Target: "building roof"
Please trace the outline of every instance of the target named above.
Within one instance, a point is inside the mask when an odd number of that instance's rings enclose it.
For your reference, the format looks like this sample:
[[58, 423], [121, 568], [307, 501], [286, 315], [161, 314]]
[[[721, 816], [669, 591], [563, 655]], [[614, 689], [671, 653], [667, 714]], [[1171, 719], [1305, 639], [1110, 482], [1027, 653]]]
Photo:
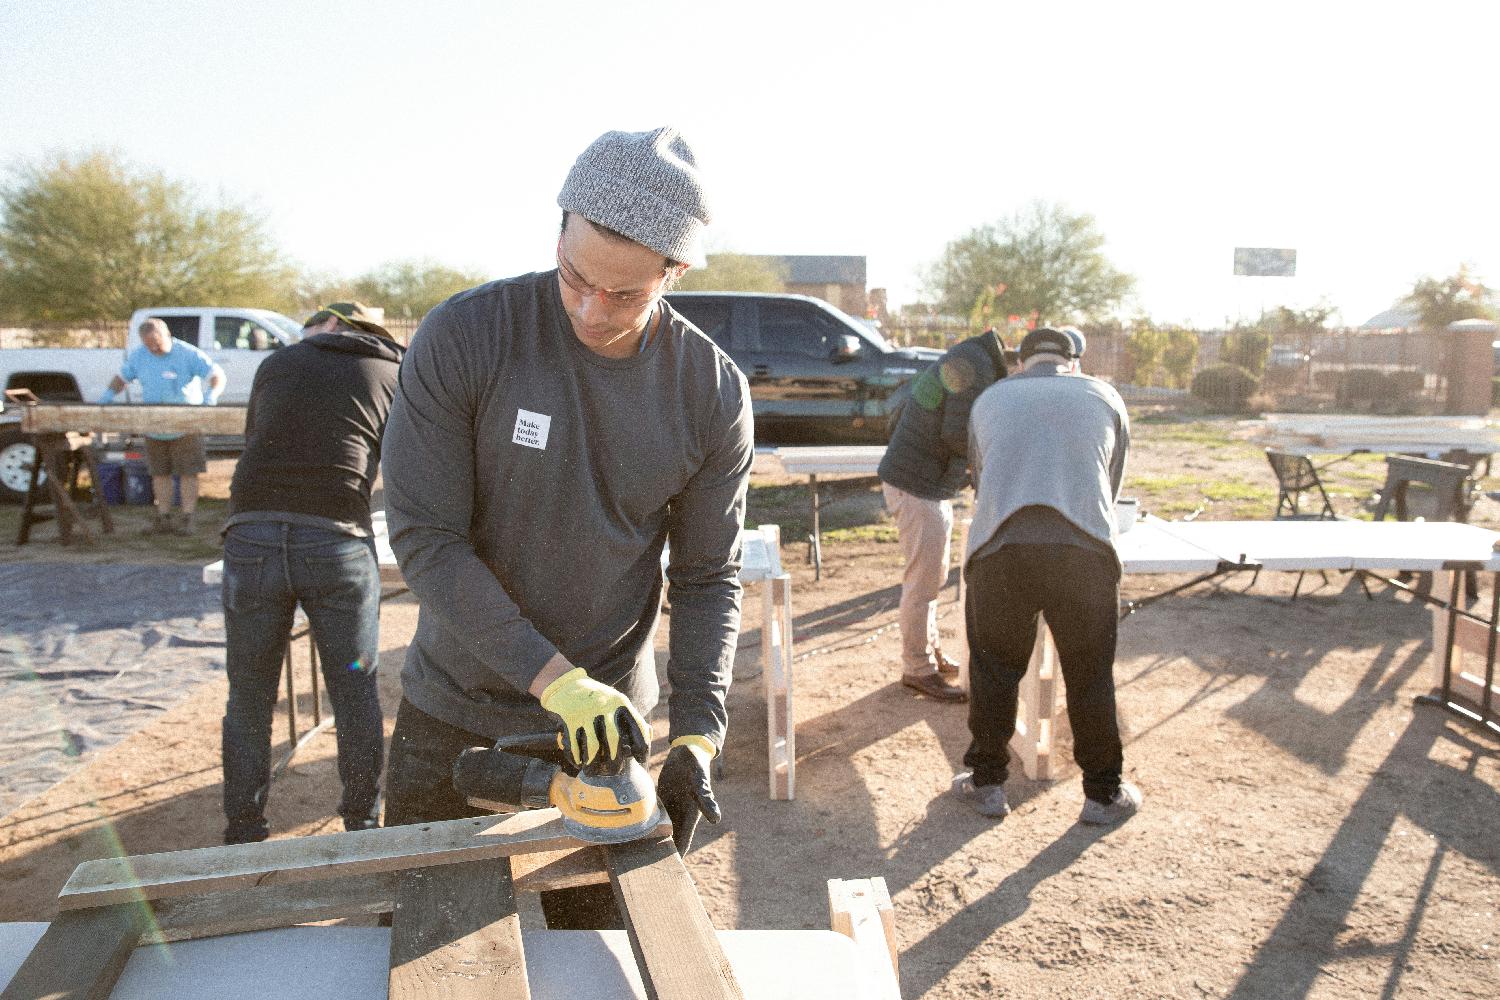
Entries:
[[1419, 318], [1416, 310], [1409, 306], [1398, 304], [1391, 308], [1375, 315], [1361, 324], [1361, 329], [1415, 329], [1419, 324]]
[[853, 285], [863, 289], [866, 283], [866, 260], [865, 256], [845, 255], [762, 255], [763, 259], [780, 266], [785, 272], [787, 284], [826, 284]]

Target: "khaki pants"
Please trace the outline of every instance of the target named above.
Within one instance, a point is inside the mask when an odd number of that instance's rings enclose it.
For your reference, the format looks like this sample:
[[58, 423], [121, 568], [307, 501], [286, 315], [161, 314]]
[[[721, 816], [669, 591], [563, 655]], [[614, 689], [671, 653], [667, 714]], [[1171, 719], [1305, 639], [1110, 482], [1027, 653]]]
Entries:
[[909, 677], [936, 673], [939, 642], [936, 613], [939, 594], [949, 572], [953, 515], [952, 502], [926, 500], [883, 483], [885, 504], [895, 519], [905, 563], [901, 595], [899, 619], [902, 639], [903, 672]]

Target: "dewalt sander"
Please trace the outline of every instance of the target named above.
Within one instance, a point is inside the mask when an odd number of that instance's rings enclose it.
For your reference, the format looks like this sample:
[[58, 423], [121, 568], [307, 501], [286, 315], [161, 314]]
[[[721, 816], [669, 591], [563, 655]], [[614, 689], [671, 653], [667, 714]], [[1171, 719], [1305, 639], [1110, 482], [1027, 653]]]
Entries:
[[476, 747], [463, 751], [453, 767], [453, 785], [474, 805], [506, 812], [553, 806], [560, 810], [565, 831], [578, 839], [597, 844], [616, 844], [638, 839], [656, 830], [666, 818], [647, 770], [635, 759], [629, 735], [623, 734], [617, 758], [605, 761], [603, 753], [576, 771], [564, 750], [561, 732], [549, 731], [502, 738], [491, 748]]

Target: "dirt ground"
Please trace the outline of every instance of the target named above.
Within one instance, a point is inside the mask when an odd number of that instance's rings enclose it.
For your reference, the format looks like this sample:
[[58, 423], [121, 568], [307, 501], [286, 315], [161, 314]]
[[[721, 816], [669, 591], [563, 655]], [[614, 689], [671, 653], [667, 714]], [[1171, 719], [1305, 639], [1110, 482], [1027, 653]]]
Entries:
[[[1065, 744], [1060, 778], [1048, 784], [1011, 778], [1014, 813], [1000, 825], [975, 815], [946, 793], [966, 744], [965, 708], [916, 698], [900, 686], [896, 618], [900, 554], [872, 487], [853, 485], [853, 499], [828, 511], [824, 574], [816, 583], [797, 543], [783, 549], [794, 583], [797, 800], [768, 802], [757, 588], [749, 587], [720, 796], [725, 822], [702, 828], [688, 864], [719, 927], [824, 928], [826, 878], [884, 876], [895, 903], [904, 997], [1490, 997], [1500, 994], [1500, 741], [1411, 701], [1431, 687], [1429, 612], [1406, 596], [1378, 587], [1371, 602], [1349, 576], [1309, 577], [1293, 603], [1293, 574], [1242, 575], [1152, 604], [1122, 624], [1116, 674], [1128, 774], [1146, 793], [1140, 815], [1104, 832], [1075, 823], [1083, 796]], [[225, 689], [221, 673], [113, 748], [88, 757], [70, 777], [0, 820], [0, 920], [45, 919], [68, 872], [85, 858], [206, 846], [220, 835], [218, 735]], [[1140, 415], [1128, 490], [1163, 517], [1268, 517], [1276, 495], [1268, 466], [1230, 422]], [[270, 816], [277, 838], [335, 831], [334, 739], [322, 736], [273, 787]], [[778, 520], [789, 540], [805, 530], [804, 493], [787, 477], [756, 475], [749, 523]], [[384, 605], [381, 685], [389, 719], [399, 696], [399, 668], [418, 608], [409, 594]], [[1360, 459], [1329, 470], [1335, 506], [1354, 515], [1384, 474], [1381, 464]], [[1126, 596], [1141, 596], [1183, 581], [1175, 577], [1128, 577]], [[947, 591], [941, 622], [956, 648], [959, 611]], [[34, 561], [74, 559], [49, 543], [24, 554]], [[1494, 525], [1500, 505], [1481, 499], [1475, 521]]]

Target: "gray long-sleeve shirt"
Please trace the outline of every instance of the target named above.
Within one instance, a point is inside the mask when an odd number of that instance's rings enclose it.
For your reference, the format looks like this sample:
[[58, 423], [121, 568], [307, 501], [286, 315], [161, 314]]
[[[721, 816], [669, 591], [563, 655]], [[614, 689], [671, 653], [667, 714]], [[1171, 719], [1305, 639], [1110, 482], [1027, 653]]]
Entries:
[[[965, 551], [965, 562], [1002, 544], [1077, 536], [1084, 544], [1114, 553], [1116, 523], [1113, 507], [1121, 488], [1129, 445], [1129, 417], [1122, 399], [1112, 386], [1091, 376], [1068, 373], [1062, 366], [1043, 363], [994, 384], [981, 394], [971, 411], [969, 455], [976, 483], [975, 508]], [[1063, 520], [1061, 537], [1054, 519], [1018, 525], [1013, 516], [1029, 508], [1055, 511]]]
[[409, 587], [421, 601], [418, 626], [402, 673], [404, 694], [419, 710], [484, 736], [548, 727], [556, 722], [525, 689], [555, 652], [628, 695], [644, 714], [658, 698], [652, 641], [659, 615], [662, 547], [670, 537], [670, 735], [702, 734], [720, 745], [728, 722], [724, 708], [739, 623], [739, 533], [753, 448], [749, 391], [743, 375], [715, 345], [663, 303], [664, 321], [643, 352], [625, 359], [606, 359], [587, 350], [571, 331], [553, 271], [490, 283], [454, 297], [427, 315], [405, 357], [384, 441], [382, 465], [392, 546]]

